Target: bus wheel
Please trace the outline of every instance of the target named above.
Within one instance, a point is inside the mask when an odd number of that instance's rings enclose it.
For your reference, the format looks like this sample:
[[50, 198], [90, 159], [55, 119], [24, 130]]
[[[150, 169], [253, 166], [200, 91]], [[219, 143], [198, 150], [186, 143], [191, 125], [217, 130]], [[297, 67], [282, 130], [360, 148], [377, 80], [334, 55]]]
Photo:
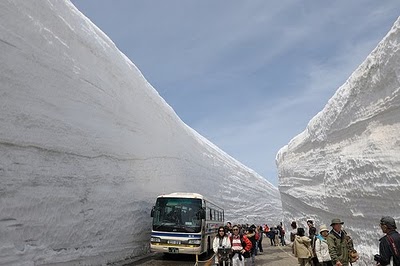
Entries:
[[211, 248], [210, 237], [208, 237], [207, 241], [207, 245], [206, 256], [209, 257], [211, 253], [210, 250], [211, 252]]

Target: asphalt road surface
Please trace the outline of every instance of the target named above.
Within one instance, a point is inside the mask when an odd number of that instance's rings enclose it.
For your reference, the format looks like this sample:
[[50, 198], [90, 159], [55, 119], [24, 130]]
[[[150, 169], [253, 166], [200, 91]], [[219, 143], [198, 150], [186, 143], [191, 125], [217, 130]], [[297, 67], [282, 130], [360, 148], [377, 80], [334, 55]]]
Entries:
[[[270, 246], [268, 242], [268, 244], [264, 243], [264, 253], [259, 253], [256, 257], [256, 266], [298, 266], [297, 259], [293, 255], [290, 247], [286, 246]], [[151, 254], [150, 256], [141, 260], [123, 265], [126, 266], [134, 266], [138, 265], [143, 266], [194, 266], [196, 262], [195, 256], [191, 255], [182, 255], [184, 254], [176, 255]], [[205, 257], [204, 255], [199, 257], [199, 261], [198, 266], [211, 266], [213, 262], [212, 256]]]

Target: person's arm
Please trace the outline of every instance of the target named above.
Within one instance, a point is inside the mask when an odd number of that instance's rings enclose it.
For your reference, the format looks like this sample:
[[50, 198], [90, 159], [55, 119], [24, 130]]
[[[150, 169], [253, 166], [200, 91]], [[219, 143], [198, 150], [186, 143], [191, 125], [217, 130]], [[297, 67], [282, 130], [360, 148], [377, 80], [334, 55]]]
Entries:
[[334, 236], [329, 235], [327, 238], [328, 245], [329, 249], [329, 253], [331, 257], [333, 264], [336, 264], [338, 260], [339, 262], [339, 257], [337, 253], [337, 246], [336, 248], [335, 243]]
[[213, 243], [213, 250], [216, 255], [218, 253], [219, 241], [218, 237], [215, 237]]
[[243, 240], [245, 243], [245, 245], [244, 250], [248, 252], [251, 250], [252, 246], [252, 244], [250, 240], [245, 236], [243, 236]]

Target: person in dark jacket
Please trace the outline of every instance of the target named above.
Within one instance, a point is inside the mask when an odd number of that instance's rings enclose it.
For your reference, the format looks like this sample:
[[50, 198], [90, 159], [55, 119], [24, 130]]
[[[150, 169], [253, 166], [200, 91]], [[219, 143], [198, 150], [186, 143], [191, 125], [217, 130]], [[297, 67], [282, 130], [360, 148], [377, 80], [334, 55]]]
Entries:
[[393, 258], [393, 266], [400, 266], [400, 236], [396, 229], [397, 229], [395, 221], [392, 217], [388, 216], [383, 216], [380, 221], [380, 225], [383, 233], [387, 234], [380, 239], [379, 248], [379, 254], [374, 255], [374, 260], [378, 262], [378, 265], [384, 266], [390, 264], [391, 258]]

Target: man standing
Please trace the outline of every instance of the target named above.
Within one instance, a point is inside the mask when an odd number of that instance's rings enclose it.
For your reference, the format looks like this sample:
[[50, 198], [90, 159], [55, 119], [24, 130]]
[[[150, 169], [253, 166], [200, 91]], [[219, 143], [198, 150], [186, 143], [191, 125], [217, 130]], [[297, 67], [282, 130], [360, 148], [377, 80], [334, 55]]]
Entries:
[[307, 220], [307, 224], [309, 228], [309, 235], [310, 239], [314, 239], [313, 238], [316, 234], [316, 228], [313, 223], [313, 220]]
[[332, 229], [329, 234], [327, 238], [328, 245], [329, 247], [329, 251], [332, 261], [335, 266], [348, 266], [350, 261], [349, 254], [349, 250], [353, 250], [353, 243], [350, 238], [346, 233], [346, 232], [342, 230], [342, 226], [344, 223], [340, 219], [334, 218], [331, 223]]
[[389, 216], [385, 216], [380, 219], [380, 224], [382, 231], [386, 235], [380, 239], [379, 248], [379, 254], [374, 255], [374, 260], [378, 262], [378, 265], [384, 266], [385, 265], [389, 265], [392, 257], [393, 257], [393, 266], [400, 266], [400, 237], [399, 233], [395, 229], [397, 228], [395, 222], [393, 218]]

